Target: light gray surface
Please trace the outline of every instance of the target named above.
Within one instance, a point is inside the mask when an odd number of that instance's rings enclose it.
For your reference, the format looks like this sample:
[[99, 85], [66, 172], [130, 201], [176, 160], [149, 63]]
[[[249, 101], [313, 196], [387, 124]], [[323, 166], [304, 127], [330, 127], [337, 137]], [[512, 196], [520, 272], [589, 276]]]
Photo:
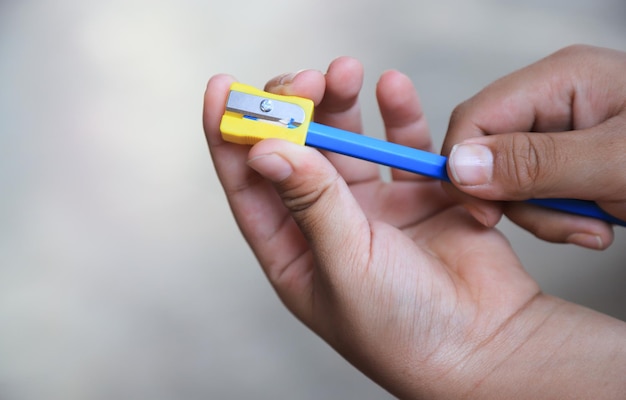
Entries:
[[[0, 238], [0, 396], [3, 400], [134, 399], [320, 399], [378, 399], [390, 396], [353, 369], [285, 311], [275, 297], [237, 231], [212, 168], [201, 129], [202, 96], [207, 79], [217, 72], [228, 72], [257, 87], [276, 74], [307, 68], [323, 69], [337, 55], [352, 55], [362, 60], [367, 71], [363, 99], [368, 134], [379, 135], [381, 126], [373, 98], [374, 83], [381, 72], [394, 67], [410, 75], [421, 94], [437, 143], [441, 142], [451, 108], [491, 81], [571, 43], [582, 42], [626, 50], [626, 4], [622, 1], [429, 2], [423, 1], [204, 1], [182, 0], [140, 1], [25, 0], [0, 3], [0, 184], [2, 188]], [[626, 319], [624, 248], [626, 236], [620, 228], [613, 248], [602, 253], [542, 243], [508, 224], [502, 224], [527, 266], [546, 291]]]

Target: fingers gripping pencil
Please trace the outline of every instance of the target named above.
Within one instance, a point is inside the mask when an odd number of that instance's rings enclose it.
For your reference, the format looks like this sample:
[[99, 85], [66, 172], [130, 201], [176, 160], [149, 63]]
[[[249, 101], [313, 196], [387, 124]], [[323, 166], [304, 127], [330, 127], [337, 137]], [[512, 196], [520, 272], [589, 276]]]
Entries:
[[[446, 168], [447, 158], [440, 155], [339, 129], [313, 122], [314, 105], [311, 100], [294, 96], [284, 96], [267, 93], [242, 83], [232, 83], [225, 110], [220, 127], [224, 140], [235, 143], [251, 145], [267, 138], [277, 138], [361, 159], [445, 181], [449, 181]], [[554, 199], [531, 199], [526, 202], [544, 207], [573, 214], [600, 219], [616, 225], [626, 226], [625, 222], [605, 212], [595, 202], [575, 199]]]

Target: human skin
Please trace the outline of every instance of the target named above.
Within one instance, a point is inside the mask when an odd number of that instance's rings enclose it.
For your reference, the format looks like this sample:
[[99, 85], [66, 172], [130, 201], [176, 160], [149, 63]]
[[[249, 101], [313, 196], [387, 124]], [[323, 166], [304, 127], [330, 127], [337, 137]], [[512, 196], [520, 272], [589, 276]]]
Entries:
[[445, 185], [451, 196], [465, 205], [475, 218], [486, 226], [494, 226], [504, 213], [513, 221], [545, 240], [556, 242], [568, 242], [595, 249], [604, 249], [613, 242], [613, 227], [601, 221], [554, 212], [512, 200], [548, 197], [559, 197], [591, 200], [612, 214], [626, 221], [626, 96], [626, 53], [597, 47], [575, 45], [563, 49], [537, 62], [498, 80], [456, 108], [452, 114], [442, 153], [449, 156], [449, 174], [454, 185]]
[[[497, 230], [480, 224], [442, 189], [441, 183], [394, 169], [391, 182], [382, 180], [375, 165], [279, 140], [264, 140], [251, 148], [222, 141], [219, 126], [232, 76], [218, 75], [210, 79], [206, 90], [203, 123], [212, 159], [232, 211], [240, 229], [280, 299], [291, 312], [357, 368], [398, 398], [427, 399], [488, 399], [621, 398], [626, 391], [626, 323], [543, 293], [523, 268], [506, 239]], [[267, 91], [310, 98], [316, 104], [316, 121], [356, 132], [362, 131], [358, 96], [362, 83], [362, 66], [354, 59], [342, 57], [333, 62], [326, 73], [309, 70], [272, 79], [266, 86]], [[382, 74], [376, 92], [388, 139], [396, 143], [432, 151], [430, 136], [417, 94], [408, 78], [395, 70]]]

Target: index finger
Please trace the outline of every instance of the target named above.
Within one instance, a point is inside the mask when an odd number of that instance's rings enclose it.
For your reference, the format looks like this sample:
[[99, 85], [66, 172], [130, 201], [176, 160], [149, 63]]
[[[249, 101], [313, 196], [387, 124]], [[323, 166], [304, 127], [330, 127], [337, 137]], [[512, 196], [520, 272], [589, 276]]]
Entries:
[[[363, 70], [361, 64], [355, 59], [348, 57], [339, 57], [330, 64], [327, 72], [323, 75], [316, 71], [303, 71], [290, 77], [285, 84], [284, 76], [277, 77], [266, 84], [266, 90], [281, 94], [307, 97], [313, 100], [316, 106], [314, 118], [316, 122], [352, 132], [358, 133], [362, 132], [361, 109], [358, 99], [362, 84], [363, 76]], [[379, 170], [376, 165], [368, 162], [329, 152], [323, 152], [346, 181], [352, 184], [380, 178]]]
[[228, 193], [234, 190], [244, 181], [248, 178], [250, 171], [246, 164], [246, 159], [249, 147], [227, 142], [222, 139], [220, 128], [220, 122], [225, 110], [225, 106], [230, 87], [235, 80], [232, 76], [226, 75], [216, 75], [209, 80], [205, 94], [204, 100], [203, 117], [203, 126], [209, 149], [217, 174], [226, 192]]

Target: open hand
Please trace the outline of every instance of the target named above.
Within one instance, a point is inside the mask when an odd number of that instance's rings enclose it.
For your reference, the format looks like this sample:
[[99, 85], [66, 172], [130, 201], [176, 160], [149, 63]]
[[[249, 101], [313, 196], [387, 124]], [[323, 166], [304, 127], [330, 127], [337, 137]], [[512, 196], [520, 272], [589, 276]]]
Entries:
[[[229, 86], [235, 78], [222, 74], [211, 78], [205, 95], [204, 126], [213, 161], [237, 223], [278, 295], [290, 311], [358, 368], [398, 397], [471, 398], [498, 388], [506, 399], [511, 380], [533, 377], [523, 360], [531, 356], [538, 365], [553, 359], [554, 354], [543, 346], [566, 348], [564, 338], [580, 326], [576, 323], [558, 327], [554, 317], [577, 310], [581, 322], [604, 317], [542, 294], [537, 285], [524, 270], [506, 239], [497, 231], [480, 224], [446, 195], [439, 182], [402, 171], [392, 171], [392, 182], [382, 181], [377, 165], [277, 140], [265, 140], [250, 148], [222, 141], [218, 128]], [[362, 131], [358, 97], [362, 83], [362, 66], [352, 58], [339, 58], [331, 64], [326, 74], [311, 70], [272, 79], [264, 89], [272, 92], [311, 98], [316, 106], [316, 121], [355, 132]], [[432, 151], [430, 137], [417, 94], [407, 76], [391, 70], [381, 77], [376, 92], [388, 139], [401, 144]], [[540, 384], [533, 391], [551, 394]], [[566, 373], [577, 372], [567, 366]]]

